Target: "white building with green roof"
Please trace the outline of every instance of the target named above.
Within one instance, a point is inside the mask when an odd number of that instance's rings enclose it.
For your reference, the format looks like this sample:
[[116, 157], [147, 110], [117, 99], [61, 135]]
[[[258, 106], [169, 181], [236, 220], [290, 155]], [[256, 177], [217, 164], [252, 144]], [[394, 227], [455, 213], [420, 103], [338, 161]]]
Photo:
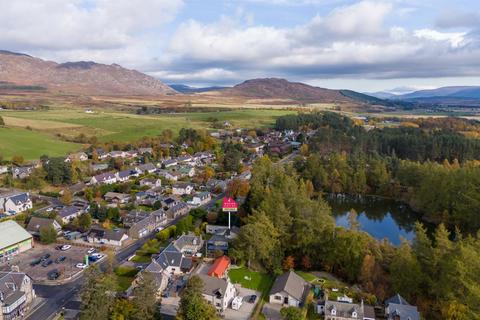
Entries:
[[7, 261], [8, 258], [13, 256], [17, 254], [28, 250], [32, 248], [33, 244], [33, 236], [29, 233], [17, 223], [12, 220], [7, 221], [0, 223], [0, 263]]

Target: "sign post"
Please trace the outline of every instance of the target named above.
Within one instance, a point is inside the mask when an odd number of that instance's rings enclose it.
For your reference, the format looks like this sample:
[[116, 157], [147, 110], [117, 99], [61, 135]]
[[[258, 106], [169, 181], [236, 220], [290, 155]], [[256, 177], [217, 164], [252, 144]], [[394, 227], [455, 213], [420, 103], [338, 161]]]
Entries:
[[223, 212], [228, 212], [229, 216], [228, 221], [228, 227], [230, 230], [231, 226], [231, 213], [233, 212], [237, 212], [238, 208], [238, 206], [234, 199], [233, 199], [229, 197], [224, 197], [222, 203], [222, 208]]

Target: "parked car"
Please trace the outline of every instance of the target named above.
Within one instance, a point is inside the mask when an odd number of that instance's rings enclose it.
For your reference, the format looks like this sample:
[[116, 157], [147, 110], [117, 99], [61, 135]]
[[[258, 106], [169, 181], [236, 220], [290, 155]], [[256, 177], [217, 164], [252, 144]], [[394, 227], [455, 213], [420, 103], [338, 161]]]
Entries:
[[51, 280], [55, 280], [59, 278], [60, 274], [60, 272], [56, 269], [51, 271], [47, 274], [48, 279]]
[[255, 302], [257, 298], [257, 296], [255, 295], [251, 295], [248, 300], [249, 303], [255, 303]]
[[39, 258], [34, 260], [30, 263], [30, 266], [35, 266], [41, 263], [43, 261]]
[[51, 255], [48, 253], [46, 254], [41, 257], [40, 258], [40, 259], [42, 262], [50, 258]]
[[42, 267], [47, 267], [53, 263], [54, 262], [50, 259], [46, 260], [42, 262]]
[[91, 255], [91, 254], [95, 252], [97, 250], [95, 248], [91, 248], [87, 250], [87, 254]]
[[67, 250], [71, 249], [72, 246], [70, 245], [64, 245], [62, 246], [61, 246], [60, 250], [64, 251], [68, 251]]
[[76, 263], [76, 268], [83, 269], [87, 268], [88, 267], [87, 265], [82, 263], [78, 263], [77, 265]]
[[59, 257], [55, 260], [56, 261], [54, 262], [58, 264], [63, 262], [67, 259], [66, 258], [65, 256], [61, 256]]

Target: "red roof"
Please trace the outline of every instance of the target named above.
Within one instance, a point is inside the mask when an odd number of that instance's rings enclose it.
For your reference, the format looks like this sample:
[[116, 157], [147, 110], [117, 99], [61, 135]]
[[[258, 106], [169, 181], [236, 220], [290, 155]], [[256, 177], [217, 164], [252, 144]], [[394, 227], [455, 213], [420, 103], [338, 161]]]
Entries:
[[223, 256], [221, 257], [216, 259], [214, 263], [210, 269], [209, 268], [208, 275], [211, 276], [221, 278], [224, 274], [230, 264], [230, 260], [227, 256]]

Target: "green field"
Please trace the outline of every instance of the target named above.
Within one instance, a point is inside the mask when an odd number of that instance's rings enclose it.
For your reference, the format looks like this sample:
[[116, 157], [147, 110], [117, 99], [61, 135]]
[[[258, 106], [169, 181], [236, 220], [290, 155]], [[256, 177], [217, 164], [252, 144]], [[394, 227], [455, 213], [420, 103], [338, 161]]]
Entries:
[[27, 159], [39, 159], [39, 157], [45, 154], [52, 156], [64, 155], [70, 151], [81, 149], [81, 145], [78, 144], [61, 141], [49, 134], [20, 128], [10, 128], [0, 128], [0, 154], [6, 159], [8, 159], [15, 155], [20, 155]]
[[55, 134], [61, 134], [72, 138], [82, 133], [88, 136], [95, 136], [101, 141], [112, 141], [131, 142], [146, 136], [152, 136], [159, 135], [164, 129], [170, 129], [177, 133], [181, 128], [212, 129], [210, 120], [214, 118], [220, 121], [228, 121], [236, 128], [270, 127], [278, 117], [295, 111], [281, 110], [245, 109], [241, 110], [151, 115], [139, 115], [107, 109], [91, 114], [87, 114], [81, 109], [61, 109], [55, 108], [48, 111], [6, 111], [1, 114], [5, 119], [8, 128], [0, 129], [0, 154], [8, 159], [15, 155], [21, 155], [26, 159], [36, 159], [45, 153], [52, 156], [61, 155], [82, 148], [77, 144], [61, 141]]

